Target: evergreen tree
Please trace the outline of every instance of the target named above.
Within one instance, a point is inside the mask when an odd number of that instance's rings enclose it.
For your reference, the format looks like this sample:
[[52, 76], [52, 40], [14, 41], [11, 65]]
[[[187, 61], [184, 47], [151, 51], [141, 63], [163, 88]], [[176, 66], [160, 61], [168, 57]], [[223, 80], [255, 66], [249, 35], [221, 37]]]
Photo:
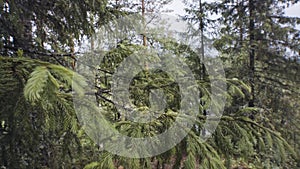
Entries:
[[[140, 35], [130, 36], [130, 30], [124, 39], [113, 39], [114, 44], [101, 51], [105, 60], [95, 68], [90, 68], [97, 72], [95, 88], [96, 92], [87, 90], [88, 81], [84, 78], [90, 75], [81, 76], [70, 69], [74, 68], [74, 60], [67, 60], [85, 57], [74, 53], [76, 44], [86, 35], [91, 35], [97, 26], [101, 26], [112, 19], [129, 13], [140, 12], [140, 1], [137, 6], [126, 1], [50, 1], [25, 1], [1, 1], [0, 19], [3, 24], [0, 28], [1, 43], [0, 72], [0, 165], [9, 168], [112, 168], [120, 167], [131, 168], [230, 168], [239, 163], [255, 168], [289, 167], [295, 166], [291, 157], [298, 158], [292, 148], [276, 129], [281, 129], [276, 126], [278, 118], [273, 122], [268, 120], [267, 115], [263, 114], [269, 107], [280, 112], [286, 111], [283, 106], [274, 107], [281, 101], [289, 102], [290, 106], [297, 106], [297, 97], [293, 96], [300, 90], [295, 87], [298, 83], [297, 74], [299, 63], [282, 57], [285, 52], [274, 53], [271, 49], [282, 46], [283, 35], [274, 34], [270, 31], [262, 32], [262, 25], [269, 14], [261, 15], [255, 5], [264, 5], [265, 12], [275, 3], [252, 0], [253, 4], [254, 26], [241, 23], [250, 23], [249, 12], [232, 15], [228, 11], [223, 13], [227, 29], [222, 29], [221, 40], [216, 40], [215, 45], [221, 52], [227, 67], [228, 78], [222, 80], [228, 85], [226, 110], [212, 138], [201, 143], [202, 128], [207, 118], [205, 113], [211, 104], [217, 109], [220, 105], [211, 99], [210, 81], [205, 74], [197, 53], [192, 47], [179, 43], [173, 39], [158, 37], [146, 34], [148, 46], [142, 45]], [[123, 61], [135, 52], [146, 49], [153, 49], [161, 54], [167, 51], [175, 55], [184, 56], [182, 59], [195, 75], [197, 88], [201, 91], [201, 99], [204, 104], [199, 104], [199, 113], [191, 130], [181, 142], [169, 151], [154, 157], [135, 159], [118, 156], [103, 150], [101, 146], [89, 138], [78, 121], [73, 105], [73, 96], [96, 95], [98, 105], [109, 123], [106, 127], [113, 127], [121, 133], [131, 137], [143, 137], [154, 136], [167, 130], [174, 122], [176, 118], [190, 118], [179, 114], [181, 100], [179, 84], [164, 71], [147, 69], [140, 72], [130, 82], [130, 100], [140, 112], [151, 109], [152, 102], [150, 90], [159, 88], [165, 94], [166, 106], [159, 118], [147, 123], [137, 123], [130, 121], [128, 117], [116, 110], [117, 103], [112, 100], [112, 81], [113, 74]], [[255, 81], [255, 105], [263, 108], [241, 107], [249, 101], [251, 87], [240, 80], [248, 81], [248, 72], [240, 68], [249, 63], [249, 51], [253, 49], [255, 56], [255, 78], [259, 69], [264, 66], [268, 71], [273, 72], [271, 64], [277, 65], [282, 62], [290, 70], [288, 79], [280, 78], [278, 88], [272, 88], [275, 75], [270, 75], [271, 81], [263, 80], [264, 86]], [[204, 32], [210, 20], [205, 18], [203, 12], [206, 8], [213, 12], [226, 10], [229, 2], [224, 1], [220, 3], [200, 3], [204, 9], [194, 8], [196, 22]], [[290, 33], [287, 39], [292, 38], [294, 29], [280, 29], [279, 21], [287, 22], [294, 18], [285, 18], [279, 15], [271, 16], [280, 20], [276, 22], [270, 19], [271, 28], [282, 33], [286, 31]], [[256, 98], [268, 98], [271, 94], [264, 96], [260, 91], [263, 86], [267, 90], [273, 90], [274, 98], [290, 90], [291, 94], [280, 98], [260, 100]], [[265, 44], [268, 48], [259, 45], [258, 33], [264, 33], [265, 37], [277, 37]], [[249, 9], [246, 1], [240, 1], [239, 11], [244, 11], [243, 7]], [[298, 129], [290, 124], [294, 120], [280, 121], [291, 129]], [[145, 9], [152, 9], [152, 1], [145, 1]], [[230, 17], [245, 16], [239, 19], [240, 25]], [[288, 74], [276, 70], [276, 76], [283, 76]], [[93, 55], [98, 52], [92, 42]], [[255, 119], [248, 118], [248, 114], [255, 114]], [[275, 60], [269, 61], [269, 53]], [[249, 28], [254, 32], [250, 38]], [[136, 145], [127, 145], [134, 150]], [[287, 41], [296, 45], [297, 41]], [[241, 63], [235, 61], [239, 56]], [[258, 59], [258, 53], [264, 54]], [[153, 5], [154, 9], [161, 5]], [[89, 60], [94, 58], [86, 55]], [[163, 1], [158, 4], [163, 4], [168, 1]], [[234, 28], [231, 33], [228, 28]], [[237, 51], [237, 41], [240, 46]], [[293, 50], [293, 44], [288, 47]], [[227, 39], [232, 35], [233, 39]], [[249, 49], [249, 45], [255, 47]], [[291, 136], [288, 132], [285, 136]]]
[[[299, 106], [292, 106], [299, 101], [299, 92], [297, 88], [299, 85], [299, 80], [296, 75], [299, 70], [299, 58], [297, 46], [299, 45], [299, 30], [295, 29], [295, 24], [299, 24], [299, 18], [289, 17], [284, 15], [284, 9], [299, 1], [275, 1], [237, 0], [229, 1], [226, 0], [222, 1], [207, 3], [203, 3], [204, 13], [198, 8], [188, 8], [189, 16], [195, 22], [200, 23], [196, 16], [202, 16], [208, 31], [210, 27], [215, 28], [217, 24], [220, 28], [210, 35], [214, 37], [214, 45], [220, 53], [220, 56], [223, 60], [227, 68], [226, 70], [228, 78], [238, 78], [244, 81], [251, 86], [251, 96], [248, 96], [244, 99], [233, 100], [238, 106], [231, 106], [226, 113], [232, 113], [244, 105], [262, 107], [263, 111], [255, 111], [244, 114], [262, 124], [267, 124], [272, 128], [282, 132], [291, 144], [295, 145], [295, 140], [291, 139], [295, 132], [298, 133], [299, 129], [295, 128], [295, 123], [300, 119], [293, 113], [299, 111]], [[291, 101], [283, 107], [279, 108], [279, 102], [286, 100], [288, 97]], [[208, 14], [212, 14], [221, 15], [216, 19], [209, 19]], [[291, 116], [296, 117], [292, 121]], [[287, 116], [290, 118], [286, 123]], [[292, 127], [293, 131], [289, 131]], [[278, 165], [273, 163], [272, 165]], [[195, 3], [190, 4], [195, 5]]]
[[[260, 111], [256, 108], [233, 108], [236, 101], [244, 100], [250, 91], [248, 86], [236, 78], [227, 79], [223, 79], [230, 86], [227, 95], [232, 102], [228, 103], [226, 112], [211, 139], [206, 142], [201, 142], [202, 133], [199, 129], [203, 126], [206, 119], [204, 111], [208, 109], [210, 103], [217, 107], [219, 103], [212, 103], [210, 90], [209, 79], [201, 79], [199, 68], [200, 61], [196, 59], [199, 55], [189, 46], [180, 44], [173, 40], [164, 38], [161, 39], [154, 36], [148, 36], [147, 38], [152, 44], [146, 48], [152, 48], [156, 51], [162, 51], [166, 50], [175, 55], [185, 56], [184, 60], [190, 67], [197, 78], [197, 84], [201, 91], [203, 91], [202, 98], [205, 105], [199, 105], [200, 112], [197, 116], [196, 123], [185, 139], [172, 149], [160, 155], [151, 158], [133, 159], [116, 156], [106, 152], [103, 153], [99, 160], [89, 164], [85, 168], [101, 168], [107, 165], [113, 168], [115, 165], [127, 168], [150, 168], [154, 166], [158, 168], [195, 168], [199, 167], [208, 168], [230, 168], [233, 160], [249, 161], [266, 157], [270, 149], [274, 149], [280, 156], [272, 158], [280, 165], [284, 165], [286, 157], [294, 153], [289, 144], [276, 132], [248, 118], [245, 114]], [[117, 111], [115, 103], [107, 98], [112, 98], [112, 81], [113, 75], [116, 70], [124, 60], [135, 52], [144, 48], [143, 43], [136, 44], [134, 38], [126, 41], [122, 41], [110, 50], [105, 52], [104, 58], [105, 62], [100, 65], [98, 70], [97, 79], [98, 93], [105, 91], [104, 95], [99, 96], [99, 102], [107, 119], [116, 127], [118, 131], [132, 137], [142, 137], [153, 136], [167, 129], [171, 126], [175, 119], [179, 114], [179, 107], [178, 103], [181, 98], [177, 95], [179, 90], [175, 82], [165, 72], [154, 70], [145, 70], [137, 74], [130, 85], [131, 101], [140, 111], [145, 110], [149, 110], [151, 105], [149, 98], [149, 89], [154, 89], [161, 88], [166, 94], [168, 105], [161, 116], [157, 120], [145, 124], [134, 123], [123, 114]], [[247, 165], [252, 166], [261, 167], [268, 164], [261, 161], [257, 160], [252, 164]], [[129, 145], [129, 148], [134, 148], [135, 145]], [[238, 155], [241, 159], [235, 159]], [[226, 163], [221, 160], [225, 159]], [[115, 145], [117, 149], [119, 145]]]
[[[94, 144], [80, 130], [73, 107], [71, 91], [76, 90], [72, 83], [74, 72], [67, 68], [72, 68], [76, 60], [75, 53], [75, 45], [80, 42], [85, 35], [91, 35], [96, 27], [105, 23], [115, 16], [122, 14], [107, 6], [107, 1], [26, 1], [11, 0], [13, 1], [0, 1], [0, 20], [1, 24], [0, 31], [0, 51], [1, 57], [0, 64], [1, 80], [0, 99], [0, 138], [1, 142], [0, 151], [0, 166], [10, 168], [59, 168], [63, 166], [66, 168], [76, 167], [81, 169], [85, 163], [84, 156], [97, 150]], [[93, 13], [96, 19], [92, 21], [90, 17]]]
[[[27, 0], [23, 1], [15, 0], [10, 1], [0, 1], [0, 16], [1, 24], [0, 35], [1, 39], [0, 46], [1, 47], [0, 54], [3, 55], [16, 55], [18, 50], [23, 50], [24, 55], [45, 60], [46, 61], [56, 62], [68, 66], [77, 59], [74, 58], [75, 50], [75, 46], [79, 44], [83, 39], [84, 36], [93, 34], [95, 27], [102, 25], [108, 21], [113, 17], [120, 14], [115, 9], [107, 7], [107, 1], [98, 0], [84, 1], [85, 2], [60, 0], [56, 1], [33, 1]], [[92, 23], [90, 16], [95, 18]], [[69, 54], [62, 55], [67, 52]]]

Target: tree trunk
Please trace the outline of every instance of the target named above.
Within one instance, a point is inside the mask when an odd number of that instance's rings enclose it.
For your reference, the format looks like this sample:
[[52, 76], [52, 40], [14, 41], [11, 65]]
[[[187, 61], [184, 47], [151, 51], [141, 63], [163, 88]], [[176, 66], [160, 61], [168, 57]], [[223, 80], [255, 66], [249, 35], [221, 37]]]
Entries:
[[32, 29], [31, 16], [32, 15], [24, 13], [26, 14], [20, 16], [20, 27], [16, 29], [19, 30], [19, 31], [14, 38], [14, 43], [15, 47], [28, 50], [32, 49], [33, 45], [32, 34]]
[[255, 28], [254, 13], [254, 6], [255, 8], [254, 2], [255, 4], [254, 0], [249, 0], [249, 13], [250, 17], [249, 26], [249, 48], [250, 46], [249, 55], [249, 78], [251, 90], [251, 96], [249, 102], [249, 107], [254, 107], [255, 93], [254, 81], [255, 71], [255, 46], [254, 42], [255, 38], [254, 32]]
[[147, 38], [145, 34], [145, 28], [146, 30], [145, 25], [146, 27], [145, 21], [146, 17], [145, 19], [145, 0], [142, 0], [142, 16], [144, 20], [143, 23], [144, 30], [143, 37], [143, 46], [147, 46]]

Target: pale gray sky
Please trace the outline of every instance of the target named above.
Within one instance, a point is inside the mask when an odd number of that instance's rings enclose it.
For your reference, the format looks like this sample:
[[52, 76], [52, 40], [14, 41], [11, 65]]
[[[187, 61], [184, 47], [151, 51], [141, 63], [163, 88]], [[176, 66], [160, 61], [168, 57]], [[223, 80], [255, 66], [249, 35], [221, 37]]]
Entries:
[[289, 16], [296, 16], [300, 17], [300, 3], [299, 3], [295, 5], [294, 5], [288, 9], [286, 10], [286, 14]]
[[[185, 13], [184, 8], [184, 3], [183, 5], [182, 0], [173, 0], [173, 1], [170, 5], [169, 4], [167, 8], [170, 9], [175, 10], [171, 13], [169, 14], [173, 15], [176, 15], [181, 14], [181, 15]], [[300, 17], [300, 3], [297, 4], [292, 6], [286, 10], [286, 14], [289, 16], [296, 16]], [[205, 0], [208, 1], [215, 1], [213, 0]]]

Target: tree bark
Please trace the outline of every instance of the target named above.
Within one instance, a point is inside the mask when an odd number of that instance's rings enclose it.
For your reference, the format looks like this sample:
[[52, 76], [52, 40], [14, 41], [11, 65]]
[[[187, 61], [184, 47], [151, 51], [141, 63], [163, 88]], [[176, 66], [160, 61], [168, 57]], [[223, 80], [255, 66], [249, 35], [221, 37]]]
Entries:
[[255, 95], [255, 84], [254, 80], [255, 76], [255, 43], [254, 45], [255, 36], [254, 32], [255, 28], [254, 8], [255, 7], [254, 2], [255, 4], [254, 0], [249, 0], [249, 13], [250, 17], [249, 24], [249, 48], [250, 46], [249, 55], [249, 78], [251, 90], [251, 95], [248, 105], [250, 107], [254, 107]]
[[143, 39], [143, 46], [147, 46], [147, 38], [145, 34], [145, 25], [146, 27], [145, 22], [145, 0], [142, 0], [142, 16], [144, 20], [143, 23], [144, 28]]
[[20, 17], [20, 27], [16, 29], [19, 30], [19, 31], [14, 38], [14, 43], [15, 47], [28, 50], [32, 49], [33, 46], [32, 31], [31, 15], [30, 14], [26, 14], [26, 12], [25, 11], [23, 16], [22, 14]]

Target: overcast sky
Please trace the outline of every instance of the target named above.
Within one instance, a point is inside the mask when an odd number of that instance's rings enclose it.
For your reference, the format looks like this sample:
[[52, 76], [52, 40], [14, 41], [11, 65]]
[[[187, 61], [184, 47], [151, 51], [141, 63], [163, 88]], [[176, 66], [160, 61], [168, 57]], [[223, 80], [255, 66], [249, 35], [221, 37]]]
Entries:
[[[170, 9], [175, 10], [171, 13], [170, 14], [174, 15], [181, 14], [181, 15], [185, 13], [184, 8], [184, 3], [183, 5], [182, 0], [173, 0], [173, 1], [170, 5], [169, 4], [167, 8]], [[295, 5], [294, 5], [286, 10], [286, 14], [289, 16], [299, 16], [300, 18], [300, 3], [299, 3]], [[213, 0], [206, 0], [209, 1], [215, 1]]]

